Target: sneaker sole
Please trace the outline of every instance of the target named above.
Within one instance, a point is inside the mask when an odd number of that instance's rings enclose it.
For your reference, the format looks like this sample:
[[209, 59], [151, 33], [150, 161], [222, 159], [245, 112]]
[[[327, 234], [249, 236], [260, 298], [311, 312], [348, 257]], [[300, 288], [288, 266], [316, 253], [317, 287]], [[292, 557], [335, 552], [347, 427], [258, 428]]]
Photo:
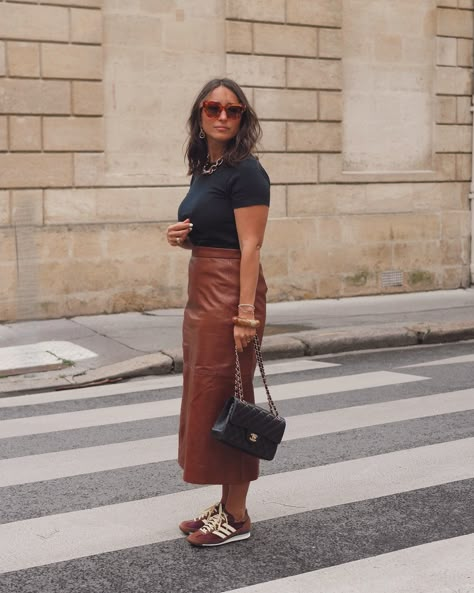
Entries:
[[192, 545], [199, 547], [215, 547], [219, 546], [238, 541], [244, 540], [250, 538], [251, 534], [250, 530], [249, 532], [243, 533], [220, 542], [212, 544], [201, 544], [190, 542], [188, 542]]

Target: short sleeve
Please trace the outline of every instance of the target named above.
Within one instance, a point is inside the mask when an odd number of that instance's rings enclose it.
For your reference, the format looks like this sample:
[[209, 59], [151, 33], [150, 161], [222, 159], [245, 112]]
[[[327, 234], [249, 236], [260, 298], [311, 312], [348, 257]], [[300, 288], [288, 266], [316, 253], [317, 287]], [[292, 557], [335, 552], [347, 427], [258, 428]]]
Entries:
[[270, 202], [270, 180], [268, 175], [263, 167], [257, 159], [253, 157], [249, 157], [237, 165], [231, 177], [229, 191], [233, 209], [249, 206], [258, 205], [264, 205], [269, 206]]

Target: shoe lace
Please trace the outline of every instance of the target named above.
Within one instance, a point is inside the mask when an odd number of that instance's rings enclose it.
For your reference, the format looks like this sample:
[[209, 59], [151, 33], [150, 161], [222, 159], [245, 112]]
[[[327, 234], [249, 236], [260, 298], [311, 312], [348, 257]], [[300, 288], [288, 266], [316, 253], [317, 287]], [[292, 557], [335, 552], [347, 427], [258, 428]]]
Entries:
[[200, 520], [206, 520], [217, 512], [219, 513], [222, 512], [222, 507], [221, 503], [215, 503], [206, 509], [199, 515], [194, 519], [195, 521]]
[[225, 512], [221, 510], [221, 511], [205, 521], [205, 524], [199, 529], [203, 533], [210, 533], [218, 529], [223, 523], [227, 523], [228, 518]]

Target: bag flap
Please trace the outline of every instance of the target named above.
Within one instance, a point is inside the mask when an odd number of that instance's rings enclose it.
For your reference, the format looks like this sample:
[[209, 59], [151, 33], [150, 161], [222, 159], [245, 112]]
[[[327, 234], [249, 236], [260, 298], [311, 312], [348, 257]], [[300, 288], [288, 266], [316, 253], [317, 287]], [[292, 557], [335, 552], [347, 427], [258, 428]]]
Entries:
[[282, 440], [286, 424], [284, 418], [274, 416], [271, 412], [253, 404], [238, 399], [234, 397], [229, 412], [229, 422], [235, 426], [243, 428], [249, 433], [254, 433], [259, 436], [263, 436], [278, 444]]

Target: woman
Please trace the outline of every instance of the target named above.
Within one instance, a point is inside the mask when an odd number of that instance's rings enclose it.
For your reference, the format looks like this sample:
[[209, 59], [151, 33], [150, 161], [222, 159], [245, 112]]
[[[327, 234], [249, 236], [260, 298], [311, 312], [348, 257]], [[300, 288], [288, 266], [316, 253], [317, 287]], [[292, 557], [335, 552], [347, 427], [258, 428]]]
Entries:
[[214, 546], [249, 538], [251, 523], [245, 506], [250, 482], [258, 478], [258, 459], [213, 439], [210, 430], [226, 401], [234, 392], [235, 364], [235, 347], [239, 352], [245, 399], [254, 402], [252, 381], [256, 363], [254, 350], [251, 344], [256, 333], [262, 338], [265, 319], [266, 285], [261, 269], [259, 256], [268, 215], [270, 195], [270, 182], [266, 172], [252, 153], [261, 134], [260, 125], [242, 90], [233, 80], [216, 78], [205, 85], [194, 103], [188, 123], [190, 135], [186, 153], [191, 177], [190, 188], [178, 211], [178, 222], [167, 229], [168, 244], [193, 250], [189, 265], [188, 301], [185, 309], [183, 327], [183, 394], [180, 421], [178, 461], [182, 468], [184, 481], [199, 484], [219, 484], [223, 487], [221, 499], [192, 520], [183, 521], [179, 527], [187, 536], [188, 543], [198, 546]]

